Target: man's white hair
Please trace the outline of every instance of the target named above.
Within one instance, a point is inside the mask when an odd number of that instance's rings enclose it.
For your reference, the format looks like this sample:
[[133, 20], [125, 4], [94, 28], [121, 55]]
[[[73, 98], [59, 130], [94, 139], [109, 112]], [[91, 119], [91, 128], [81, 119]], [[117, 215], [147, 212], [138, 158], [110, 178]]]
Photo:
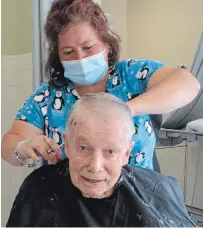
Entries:
[[[129, 140], [132, 140], [132, 137], [135, 132], [135, 129], [133, 120], [131, 115], [131, 111], [128, 105], [124, 102], [118, 98], [114, 96], [107, 93], [101, 92], [103, 93], [93, 93], [87, 94], [83, 96], [77, 101], [75, 103], [72, 107], [68, 116], [66, 125], [67, 131], [68, 133], [71, 129], [73, 123], [76, 117], [77, 116], [81, 116], [81, 108], [88, 110], [96, 110], [98, 114], [99, 113], [100, 117], [108, 114], [108, 115], [112, 113], [113, 118], [114, 116], [114, 121], [120, 122], [119, 121], [121, 120], [117, 119], [116, 119], [118, 115], [115, 114], [119, 114], [123, 116], [125, 121], [125, 126], [127, 129], [126, 135]], [[88, 123], [88, 118], [87, 121]]]

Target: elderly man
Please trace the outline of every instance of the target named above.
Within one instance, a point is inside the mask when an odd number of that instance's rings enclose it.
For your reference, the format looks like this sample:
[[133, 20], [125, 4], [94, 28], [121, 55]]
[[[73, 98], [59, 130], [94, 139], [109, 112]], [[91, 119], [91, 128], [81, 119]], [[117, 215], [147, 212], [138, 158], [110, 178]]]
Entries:
[[184, 226], [194, 226], [186, 211], [182, 194], [175, 179], [170, 177], [165, 177], [153, 171], [148, 170], [127, 165], [131, 149], [133, 145], [132, 141], [132, 137], [134, 133], [134, 126], [128, 106], [117, 98], [111, 95], [102, 93], [100, 94], [90, 94], [83, 97], [74, 104], [68, 118], [67, 125], [67, 130], [64, 134], [64, 138], [67, 156], [69, 160], [62, 161], [55, 165], [50, 165], [42, 167], [35, 171], [27, 177], [20, 189], [15, 201], [8, 221], [7, 226], [75, 226], [79, 227], [86, 226], [145, 226], [158, 227], [171, 226], [175, 227]]

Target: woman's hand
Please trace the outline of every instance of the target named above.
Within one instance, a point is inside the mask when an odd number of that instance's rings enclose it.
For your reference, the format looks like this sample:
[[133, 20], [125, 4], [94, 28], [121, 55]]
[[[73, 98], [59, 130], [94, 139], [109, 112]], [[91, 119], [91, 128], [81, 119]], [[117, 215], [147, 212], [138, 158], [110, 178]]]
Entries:
[[41, 136], [35, 136], [31, 138], [31, 139], [21, 143], [17, 147], [17, 152], [22, 156], [26, 158], [30, 158], [35, 162], [39, 161], [41, 156], [46, 160], [52, 161], [51, 162], [52, 164], [56, 164], [58, 160], [61, 160], [61, 150], [58, 144], [52, 139], [51, 139], [44, 135], [39, 135]]

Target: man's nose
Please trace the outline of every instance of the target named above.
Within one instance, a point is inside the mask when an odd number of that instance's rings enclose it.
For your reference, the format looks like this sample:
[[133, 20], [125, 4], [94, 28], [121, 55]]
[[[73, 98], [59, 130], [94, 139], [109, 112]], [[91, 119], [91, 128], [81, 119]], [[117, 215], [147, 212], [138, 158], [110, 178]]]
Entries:
[[102, 155], [98, 154], [100, 153], [95, 153], [94, 155], [89, 158], [89, 163], [87, 169], [90, 172], [94, 172], [94, 173], [103, 171], [103, 159]]

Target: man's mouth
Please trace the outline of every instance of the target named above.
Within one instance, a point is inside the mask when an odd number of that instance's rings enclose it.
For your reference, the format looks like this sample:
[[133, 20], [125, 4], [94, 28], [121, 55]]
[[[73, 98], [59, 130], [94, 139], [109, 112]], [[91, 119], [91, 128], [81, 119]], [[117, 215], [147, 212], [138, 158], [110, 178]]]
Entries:
[[103, 181], [105, 180], [100, 180], [85, 178], [87, 177], [82, 177], [85, 181], [86, 182], [90, 183], [91, 184], [97, 184], [102, 182]]

